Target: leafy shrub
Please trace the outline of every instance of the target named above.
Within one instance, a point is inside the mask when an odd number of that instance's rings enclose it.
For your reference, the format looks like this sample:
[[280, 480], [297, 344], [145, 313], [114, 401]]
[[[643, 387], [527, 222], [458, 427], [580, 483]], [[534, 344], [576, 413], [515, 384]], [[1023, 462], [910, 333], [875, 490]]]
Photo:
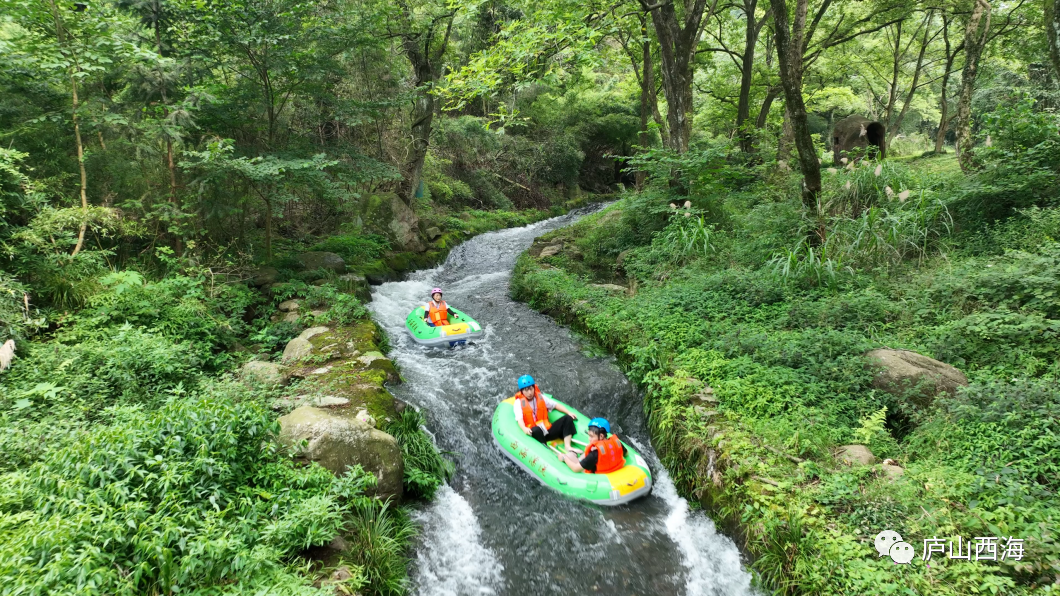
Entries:
[[378, 259], [391, 249], [389, 241], [386, 237], [374, 234], [342, 234], [344, 235], [331, 236], [312, 246], [309, 250], [332, 252], [338, 254], [348, 263], [361, 263]]
[[[958, 200], [960, 219], [970, 227], [978, 227], [983, 223], [1009, 216], [1017, 209], [1039, 206], [1055, 205], [1060, 195], [1060, 127], [1055, 113], [1038, 110], [1033, 99], [1023, 98], [1018, 101], [1000, 103], [992, 113], [986, 115], [981, 138], [976, 149], [976, 157], [982, 168], [975, 181]], [[991, 138], [992, 146], [985, 146], [985, 137]]]
[[12, 408], [25, 418], [38, 419], [48, 417], [98, 420], [109, 406], [140, 404], [156, 406], [170, 393], [193, 389], [199, 381], [203, 354], [189, 342], [175, 343], [157, 333], [127, 326], [108, 328], [75, 344], [53, 342], [26, 345], [30, 348], [3, 378], [4, 391], [0, 407]]
[[[350, 294], [340, 291], [331, 284], [327, 284], [320, 286], [311, 285], [298, 281], [292, 281], [275, 287], [273, 291], [274, 300], [278, 302], [294, 298], [299, 298], [304, 302], [299, 320], [303, 324], [310, 324], [316, 321], [325, 322], [329, 321], [340, 324], [349, 324], [368, 317], [368, 311], [358, 298]], [[310, 309], [328, 307], [324, 314], [317, 316], [311, 314]]]
[[0, 342], [10, 339], [23, 340], [45, 325], [45, 318], [34, 308], [26, 313], [25, 304], [25, 298], [30, 288], [7, 276], [0, 270], [0, 338]]
[[140, 274], [126, 271], [111, 273], [101, 278], [100, 283], [108, 289], [92, 297], [88, 307], [73, 318], [73, 324], [63, 329], [59, 336], [64, 341], [79, 341], [110, 333], [111, 328], [129, 325], [149, 330], [179, 343], [188, 342], [203, 366], [211, 370], [218, 370], [228, 363], [229, 355], [221, 351], [249, 330], [243, 316], [260, 299], [244, 285], [222, 283], [211, 276], [172, 276], [156, 282], [143, 283]]
[[28, 469], [5, 474], [0, 485], [0, 579], [7, 590], [21, 593], [132, 594], [190, 591], [238, 582], [244, 591], [277, 583], [277, 577], [305, 592], [305, 582], [291, 576], [279, 561], [307, 546], [325, 543], [338, 533], [352, 494], [338, 489], [347, 485], [316, 465], [298, 469], [270, 441], [277, 424], [271, 411], [252, 403], [237, 403], [207, 396], [201, 399], [175, 402], [151, 414], [130, 411], [119, 414], [115, 425], [96, 429], [86, 439], [55, 450]]
[[960, 465], [970, 472], [984, 466], [989, 474], [1008, 467], [1019, 471], [1020, 476], [1053, 489], [1060, 488], [1060, 437], [1052, 428], [1060, 415], [1060, 394], [1056, 393], [1056, 379], [1000, 381], [993, 379], [983, 383], [975, 383], [954, 396], [938, 400], [942, 415], [917, 434], [920, 443], [944, 439], [948, 448], [938, 455], [946, 461]]
[[274, 323], [270, 323], [262, 327], [248, 336], [250, 341], [260, 345], [263, 352], [275, 354], [282, 353], [288, 342], [298, 336], [301, 330], [296, 324], [284, 321]]

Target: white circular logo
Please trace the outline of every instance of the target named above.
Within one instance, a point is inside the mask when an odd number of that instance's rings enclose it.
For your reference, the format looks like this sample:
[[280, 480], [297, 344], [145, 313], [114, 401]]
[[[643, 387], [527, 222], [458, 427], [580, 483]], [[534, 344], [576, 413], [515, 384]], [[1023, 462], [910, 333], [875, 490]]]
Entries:
[[888, 556], [891, 548], [895, 543], [902, 542], [902, 538], [896, 531], [886, 530], [879, 533], [875, 539], [874, 544], [877, 551], [881, 557]]
[[914, 558], [915, 552], [913, 547], [909, 543], [903, 542], [897, 542], [892, 545], [889, 551], [889, 555], [894, 562], [900, 564], [907, 564]]

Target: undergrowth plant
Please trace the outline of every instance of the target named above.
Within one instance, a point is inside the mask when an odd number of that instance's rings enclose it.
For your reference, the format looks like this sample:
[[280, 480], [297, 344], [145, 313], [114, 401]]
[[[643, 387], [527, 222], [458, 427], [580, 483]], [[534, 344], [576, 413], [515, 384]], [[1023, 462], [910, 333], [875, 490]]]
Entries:
[[0, 582], [9, 593], [120, 594], [167, 593], [214, 588], [220, 592], [234, 580], [245, 590], [283, 583], [298, 587], [293, 593], [311, 593], [304, 579], [292, 576], [281, 562], [310, 546], [328, 543], [344, 527], [346, 516], [360, 504], [364, 473], [356, 469], [346, 481], [317, 466], [298, 468], [271, 440], [278, 427], [271, 411], [250, 401], [236, 403], [207, 393], [197, 400], [178, 400], [150, 414], [128, 409], [111, 411], [112, 424], [100, 427], [78, 442], [54, 449], [31, 467], [4, 474], [0, 492]]
[[405, 493], [415, 498], [430, 500], [440, 486], [451, 478], [454, 471], [454, 465], [439, 452], [432, 439], [425, 430], [425, 420], [422, 413], [408, 405], [394, 420], [386, 425], [385, 431], [395, 437], [402, 449], [404, 465], [404, 475], [403, 482]]

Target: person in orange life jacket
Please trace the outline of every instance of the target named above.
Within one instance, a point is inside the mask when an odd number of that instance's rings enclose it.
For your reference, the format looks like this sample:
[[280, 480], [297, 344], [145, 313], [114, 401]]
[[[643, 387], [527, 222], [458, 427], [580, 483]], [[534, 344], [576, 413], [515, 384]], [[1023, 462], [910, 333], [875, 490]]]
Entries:
[[616, 435], [610, 433], [609, 423], [604, 418], [594, 418], [587, 429], [590, 440], [590, 445], [586, 447], [583, 458], [579, 460], [570, 454], [564, 454], [557, 456], [560, 460], [565, 462], [573, 472], [598, 473], [608, 473], [621, 469], [625, 464], [626, 449]]
[[442, 299], [442, 289], [436, 287], [431, 290], [431, 300], [424, 306], [425, 312], [425, 316], [424, 320], [429, 327], [441, 326], [445, 326], [450, 324], [448, 319], [449, 315], [455, 316], [455, 314]]
[[[576, 416], [561, 404], [543, 395], [531, 375], [522, 375], [518, 380], [519, 391], [514, 397], [514, 416], [522, 431], [539, 442], [546, 443], [553, 440], [563, 439], [566, 450], [577, 453], [571, 446], [571, 439], [576, 430], [574, 423]], [[548, 412], [554, 409], [566, 414], [553, 422], [549, 421]]]

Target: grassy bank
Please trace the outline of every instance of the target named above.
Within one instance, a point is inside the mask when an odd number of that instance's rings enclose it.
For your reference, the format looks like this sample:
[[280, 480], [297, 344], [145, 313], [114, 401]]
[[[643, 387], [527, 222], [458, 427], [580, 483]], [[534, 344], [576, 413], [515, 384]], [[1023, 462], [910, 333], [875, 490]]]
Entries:
[[[631, 378], [646, 389], [645, 407], [657, 449], [682, 493], [694, 498], [738, 538], [763, 586], [782, 594], [1050, 594], [1060, 578], [1060, 545], [1054, 532], [1060, 521], [1056, 462], [1060, 460], [1058, 377], [1060, 210], [1029, 208], [989, 224], [980, 215], [1000, 202], [985, 176], [966, 180], [949, 157], [876, 165], [829, 173], [826, 211], [811, 219], [804, 216], [790, 179], [764, 169], [758, 175], [700, 155], [704, 162], [681, 172], [688, 193], [678, 200], [668, 184], [654, 186], [572, 226], [544, 236], [518, 262], [512, 284], [512, 295], [581, 329], [617, 356]], [[875, 389], [864, 352], [881, 347], [909, 349], [954, 365], [967, 374], [971, 384], [954, 395], [894, 395]], [[929, 566], [921, 557], [925, 539], [956, 540], [980, 537], [1024, 538], [1023, 560], [960, 561], [935, 552]], [[918, 554], [911, 565], [898, 565], [876, 553], [872, 540], [885, 528], [899, 532]], [[836, 455], [838, 446], [865, 444], [879, 460], [890, 458], [898, 466], [849, 465]], [[807, 229], [826, 229], [828, 240], [821, 245], [803, 242]]]

